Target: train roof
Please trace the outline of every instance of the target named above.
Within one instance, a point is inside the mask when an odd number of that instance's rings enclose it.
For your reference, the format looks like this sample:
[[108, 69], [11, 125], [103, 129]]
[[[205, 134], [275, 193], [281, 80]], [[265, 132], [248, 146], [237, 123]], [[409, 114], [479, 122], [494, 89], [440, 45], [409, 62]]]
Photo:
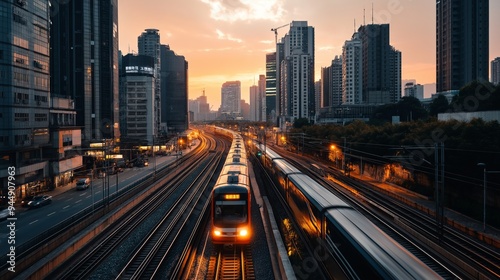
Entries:
[[225, 165], [222, 170], [221, 173], [221, 175], [230, 174], [230, 173], [235, 174], [239, 174], [248, 175], [248, 167], [245, 165], [236, 165], [230, 164], [232, 165]]
[[249, 188], [245, 186], [239, 185], [220, 185], [222, 186], [218, 186], [214, 187], [213, 192], [214, 195], [225, 193], [243, 193], [245, 194], [249, 192]]
[[273, 161], [273, 165], [277, 168], [283, 173], [288, 175], [289, 174], [297, 173], [301, 173], [301, 171], [290, 163], [284, 159], [279, 158], [274, 160]]
[[268, 147], [264, 145], [261, 144], [259, 148], [260, 148], [263, 153], [266, 157], [271, 159], [272, 160], [279, 158], [281, 158], [283, 157]]
[[383, 278], [402, 279], [438, 279], [442, 277], [440, 276], [398, 243], [373, 224], [367, 218], [357, 211], [353, 209], [329, 209], [325, 215], [329, 222], [334, 224], [338, 230], [343, 230], [342, 234], [347, 236], [358, 249], [360, 253], [372, 259], [373, 266], [378, 266], [381, 275], [386, 276]]
[[249, 181], [248, 176], [244, 174], [221, 174], [218, 179], [216, 183], [216, 185], [228, 184], [243, 185], [248, 185]]
[[308, 198], [311, 203], [315, 205], [318, 210], [322, 211], [326, 210], [330, 208], [353, 208], [337, 196], [331, 192], [314, 180], [308, 176], [304, 174], [292, 174], [288, 176], [289, 180], [293, 182], [304, 194]]

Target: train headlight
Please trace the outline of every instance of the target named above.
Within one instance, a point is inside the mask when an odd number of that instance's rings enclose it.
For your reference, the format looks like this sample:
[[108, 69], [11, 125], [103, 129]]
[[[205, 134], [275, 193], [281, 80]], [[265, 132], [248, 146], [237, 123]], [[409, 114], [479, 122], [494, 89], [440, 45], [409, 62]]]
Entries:
[[242, 229], [241, 231], [240, 229], [239, 235], [244, 237], [245, 236], [249, 235], [248, 234], [248, 233], [247, 229]]
[[214, 230], [214, 235], [217, 236], [221, 236], [221, 231], [217, 230]]

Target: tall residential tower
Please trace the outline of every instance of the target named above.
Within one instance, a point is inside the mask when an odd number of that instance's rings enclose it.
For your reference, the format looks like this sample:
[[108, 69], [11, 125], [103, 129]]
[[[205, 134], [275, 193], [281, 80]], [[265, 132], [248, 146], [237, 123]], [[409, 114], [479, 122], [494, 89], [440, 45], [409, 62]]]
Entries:
[[469, 82], [481, 79], [487, 81], [488, 77], [489, 49], [489, 0], [436, 0], [436, 92], [444, 92], [452, 90], [458, 90]]

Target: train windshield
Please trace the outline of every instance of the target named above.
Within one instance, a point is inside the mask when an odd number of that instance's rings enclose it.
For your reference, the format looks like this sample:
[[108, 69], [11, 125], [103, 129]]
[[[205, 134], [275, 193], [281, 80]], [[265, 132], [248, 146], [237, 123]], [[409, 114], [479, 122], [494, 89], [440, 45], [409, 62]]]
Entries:
[[238, 224], [243, 223], [247, 221], [247, 206], [246, 201], [240, 200], [235, 201], [216, 201], [216, 206], [214, 210], [214, 221], [215, 223], [228, 225], [233, 224]]

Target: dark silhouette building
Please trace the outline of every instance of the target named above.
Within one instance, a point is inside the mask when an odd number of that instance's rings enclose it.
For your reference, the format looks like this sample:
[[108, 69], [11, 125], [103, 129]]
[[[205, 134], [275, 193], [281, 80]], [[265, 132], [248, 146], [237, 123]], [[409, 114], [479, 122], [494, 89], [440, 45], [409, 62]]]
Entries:
[[51, 35], [51, 45], [54, 50], [51, 58], [52, 72], [51, 79], [52, 87], [58, 95], [68, 97], [75, 101], [76, 119], [76, 124], [82, 127], [82, 143], [85, 147], [91, 142], [120, 137], [119, 123], [118, 44], [118, 1], [84, 1], [68, 0], [53, 4]]
[[161, 79], [161, 120], [162, 132], [171, 133], [181, 132], [187, 130], [189, 125], [188, 110], [188, 63], [183, 56], [176, 55], [174, 51], [172, 51], [168, 45], [161, 45], [161, 69], [160, 73]]
[[458, 90], [471, 81], [481, 79], [488, 81], [489, 51], [489, 0], [436, 0], [436, 92], [443, 92], [453, 90]]

